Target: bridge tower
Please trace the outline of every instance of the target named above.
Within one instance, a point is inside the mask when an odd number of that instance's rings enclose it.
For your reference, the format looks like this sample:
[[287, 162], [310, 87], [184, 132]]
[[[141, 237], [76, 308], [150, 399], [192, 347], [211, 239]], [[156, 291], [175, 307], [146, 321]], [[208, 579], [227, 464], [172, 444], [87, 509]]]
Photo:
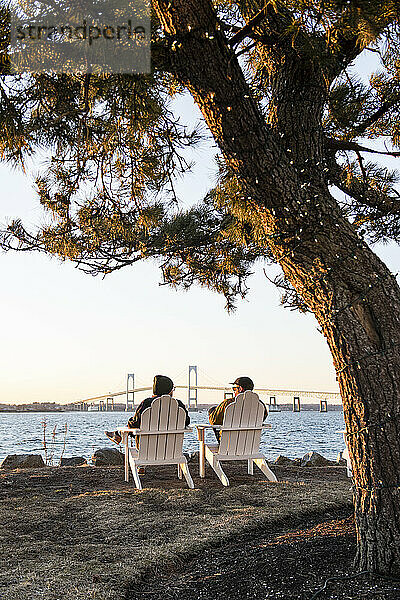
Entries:
[[328, 412], [328, 404], [326, 399], [322, 399], [324, 400], [320, 400], [320, 412]]
[[301, 410], [301, 408], [300, 397], [296, 396], [294, 396], [293, 401], [293, 412], [300, 412]]
[[[126, 395], [126, 406], [125, 410], [128, 411], [134, 408], [134, 397], [135, 381], [135, 377], [133, 373], [129, 373], [128, 375], [127, 373]], [[129, 384], [131, 380], [131, 391], [129, 388]]]
[[106, 398], [106, 410], [107, 412], [112, 411], [114, 411], [114, 396], [111, 395], [111, 391], [110, 393], [110, 396]]
[[189, 366], [188, 377], [188, 408], [190, 409], [192, 406], [192, 401], [194, 404], [194, 408], [197, 409], [198, 403], [198, 389], [197, 391], [198, 379], [197, 366]]
[[280, 410], [277, 404], [276, 396], [270, 396], [269, 400], [269, 404], [268, 406], [269, 412], [280, 412]]

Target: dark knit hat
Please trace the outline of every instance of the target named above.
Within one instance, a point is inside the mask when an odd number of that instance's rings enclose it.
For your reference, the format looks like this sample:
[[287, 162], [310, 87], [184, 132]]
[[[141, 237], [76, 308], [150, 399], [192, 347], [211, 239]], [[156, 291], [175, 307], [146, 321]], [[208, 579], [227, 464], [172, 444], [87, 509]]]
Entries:
[[173, 381], [167, 376], [159, 375], [155, 375], [153, 382], [153, 395], [157, 396], [161, 396], [165, 394], [169, 394], [172, 390], [174, 386]]
[[229, 384], [234, 385], [242, 387], [245, 391], [248, 390], [253, 390], [254, 386], [254, 385], [253, 381], [248, 377], [244, 376], [243, 377], [239, 377], [234, 381]]

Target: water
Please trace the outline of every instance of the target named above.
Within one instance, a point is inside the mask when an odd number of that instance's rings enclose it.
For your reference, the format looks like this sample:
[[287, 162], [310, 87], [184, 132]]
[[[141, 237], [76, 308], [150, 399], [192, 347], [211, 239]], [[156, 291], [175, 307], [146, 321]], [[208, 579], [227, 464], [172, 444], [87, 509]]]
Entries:
[[[66, 412], [64, 413], [0, 413], [0, 461], [8, 454], [34, 453], [43, 455], [43, 419], [47, 422], [46, 433], [49, 451], [53, 446], [55, 465], [62, 450], [64, 441], [63, 429], [66, 422], [68, 427], [64, 457], [76, 455], [89, 459], [95, 450], [101, 447], [117, 447], [104, 436], [104, 430], [113, 430], [126, 425], [128, 415], [121, 412]], [[302, 456], [310, 450], [314, 450], [330, 459], [336, 459], [338, 452], [343, 450], [343, 437], [335, 431], [345, 428], [342, 412], [334, 412], [322, 413], [311, 411], [296, 413], [283, 411], [279, 413], [270, 413], [268, 420], [273, 428], [263, 432], [261, 445], [262, 451], [269, 460], [273, 460], [280, 454], [293, 458]], [[185, 435], [184, 451], [191, 452], [198, 450], [196, 431]], [[206, 411], [190, 412], [191, 423], [208, 423], [208, 416]], [[209, 429], [206, 434], [206, 441], [215, 442], [213, 432]], [[55, 444], [51, 440], [51, 433], [57, 425]]]

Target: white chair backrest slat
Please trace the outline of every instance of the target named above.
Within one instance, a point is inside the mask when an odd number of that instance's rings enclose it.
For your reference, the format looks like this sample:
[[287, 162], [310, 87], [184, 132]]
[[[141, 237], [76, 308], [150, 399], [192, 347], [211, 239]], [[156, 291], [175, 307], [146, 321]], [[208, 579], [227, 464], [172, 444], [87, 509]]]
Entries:
[[244, 403], [244, 394], [240, 394], [236, 397], [236, 401], [227, 407], [230, 409], [232, 414], [231, 421], [231, 426], [232, 428], [236, 427], [240, 427], [242, 422], [243, 416], [243, 411], [246, 410]]
[[[236, 414], [241, 405], [241, 411], [240, 420], [237, 421], [239, 427], [245, 425], [254, 426], [254, 415], [257, 411], [259, 402], [249, 401], [249, 396], [244, 394], [243, 394], [238, 403], [236, 410]], [[247, 446], [247, 439], [250, 438], [253, 432], [244, 430], [237, 433], [236, 447], [233, 446], [231, 441], [231, 446], [229, 449], [229, 454], [241, 455], [245, 454], [245, 450]]]
[[[224, 414], [223, 426], [228, 428], [237, 427], [240, 422], [242, 406], [238, 405], [237, 401], [240, 395], [235, 398], [237, 399], [232, 399], [232, 401], [227, 407]], [[219, 450], [221, 454], [229, 454], [231, 448], [236, 447], [237, 437], [237, 433], [232, 431], [228, 432], [223, 432], [221, 435], [220, 444], [220, 448]]]
[[[186, 415], [184, 410], [180, 407], [178, 407], [178, 410], [176, 422], [176, 429], [184, 429], [185, 427]], [[181, 453], [183, 444], [184, 435], [183, 433], [181, 434], [176, 434], [175, 437], [175, 453]]]
[[[150, 408], [149, 431], [157, 431], [159, 428], [160, 404], [160, 398], [156, 398], [152, 403]], [[148, 437], [147, 460], [156, 460], [157, 456], [158, 436], [152, 435]]]
[[[254, 452], [258, 451], [260, 443], [261, 431], [253, 430], [248, 430], [247, 433], [244, 447], [243, 454], [250, 454]], [[248, 424], [255, 427], [261, 423], [262, 423], [264, 415], [264, 406], [259, 402], [252, 402], [250, 406], [248, 421]]]
[[150, 429], [150, 419], [151, 415], [150, 408], [148, 408], [142, 413], [140, 423], [140, 428], [144, 431], [149, 431]]
[[252, 412], [255, 402], [249, 402], [249, 395], [243, 394], [240, 402], [242, 406], [241, 417], [239, 424], [239, 426], [248, 425], [254, 425], [251, 421], [251, 416]]
[[231, 405], [230, 403], [225, 410], [224, 416], [224, 420], [223, 422], [225, 427], [231, 427], [232, 423], [233, 414], [232, 409], [233, 404], [234, 400], [232, 399]]
[[[168, 428], [170, 405], [171, 403], [167, 401], [162, 401], [164, 402], [160, 402], [159, 425], [159, 430], [167, 430]], [[160, 434], [158, 437], [157, 455], [159, 459], [165, 459], [166, 451], [167, 434]]]
[[[248, 425], [252, 426], [256, 426], [259, 424], [258, 417], [259, 413], [260, 415], [261, 404], [259, 400], [258, 402], [254, 402], [248, 403], [248, 414], [247, 421]], [[261, 418], [261, 423], [262, 421], [262, 416]]]
[[222, 454], [226, 454], [228, 453], [228, 449], [230, 445], [231, 431], [222, 431], [220, 437], [219, 448], [219, 452]]
[[178, 410], [176, 420], [176, 429], [184, 429], [185, 427], [186, 418], [186, 414], [184, 410], [178, 405], [177, 404]]
[[[168, 429], [174, 430], [177, 429], [178, 416], [179, 412], [179, 407], [176, 401], [174, 404], [170, 404], [168, 419]], [[173, 459], [175, 456], [176, 434], [171, 434], [167, 436], [165, 454], [165, 459]]]
[[232, 445], [229, 449], [229, 454], [236, 455], [243, 455], [246, 443], [247, 436], [248, 432], [246, 431], [240, 431], [236, 432], [232, 432], [236, 434], [236, 442], [234, 446]]

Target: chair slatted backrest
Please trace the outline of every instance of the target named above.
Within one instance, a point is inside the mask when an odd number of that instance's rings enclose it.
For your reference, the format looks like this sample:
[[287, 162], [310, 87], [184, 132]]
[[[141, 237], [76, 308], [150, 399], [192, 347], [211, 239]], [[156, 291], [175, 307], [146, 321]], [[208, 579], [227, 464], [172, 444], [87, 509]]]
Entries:
[[[179, 406], [177, 400], [167, 395], [165, 395], [154, 399], [150, 407], [144, 410], [141, 417], [138, 457], [144, 460], [162, 460], [178, 458], [182, 456], [182, 452], [186, 415], [185, 410]], [[165, 433], [146, 435], [146, 431], [150, 432], [182, 430], [182, 433]]]
[[262, 430], [261, 428], [264, 416], [264, 406], [256, 393], [248, 390], [238, 395], [233, 403], [229, 404], [225, 412], [222, 428], [234, 429], [234, 431], [221, 431], [221, 438], [219, 448], [219, 453], [225, 455], [234, 455], [241, 456], [250, 455], [259, 451], [260, 442]]

